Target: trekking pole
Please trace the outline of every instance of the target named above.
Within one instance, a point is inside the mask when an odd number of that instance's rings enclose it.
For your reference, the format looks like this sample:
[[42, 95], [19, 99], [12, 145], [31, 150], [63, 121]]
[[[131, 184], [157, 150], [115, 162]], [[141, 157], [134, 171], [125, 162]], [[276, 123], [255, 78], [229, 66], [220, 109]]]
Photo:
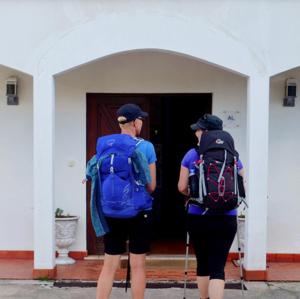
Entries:
[[129, 288], [130, 286], [131, 272], [130, 259], [129, 242], [129, 240], [127, 240], [126, 243], [126, 248], [128, 253], [127, 262], [126, 280], [125, 283], [125, 292], [127, 293], [128, 286]]
[[186, 299], [186, 290], [187, 282], [188, 266], [189, 250], [189, 234], [187, 231], [186, 240], [186, 247], [185, 264], [185, 268], [184, 272], [185, 276], [184, 285], [184, 294], [183, 299]]
[[129, 286], [130, 280], [130, 273], [131, 269], [130, 264], [130, 253], [128, 253], [127, 268], [126, 278], [125, 287], [125, 291], [126, 293]]
[[237, 218], [237, 236], [238, 250], [239, 260], [240, 276], [241, 287], [242, 295], [243, 299], [245, 297], [244, 290], [244, 281], [242, 265], [243, 265], [242, 260], [241, 247], [240, 240], [240, 236], [239, 223]]

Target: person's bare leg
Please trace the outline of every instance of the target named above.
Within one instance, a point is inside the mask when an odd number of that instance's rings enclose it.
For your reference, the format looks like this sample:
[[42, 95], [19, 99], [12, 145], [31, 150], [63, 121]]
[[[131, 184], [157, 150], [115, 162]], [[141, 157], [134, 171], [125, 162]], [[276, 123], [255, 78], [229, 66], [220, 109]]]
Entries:
[[104, 264], [98, 279], [97, 290], [96, 299], [108, 299], [110, 295], [112, 288], [113, 283], [115, 274], [116, 271], [119, 266], [120, 259], [120, 255], [113, 255], [105, 254], [104, 260]]
[[146, 284], [146, 278], [145, 259], [146, 255], [144, 254], [136, 254], [130, 253], [131, 276], [131, 283], [132, 295], [133, 299], [144, 299], [144, 296]]
[[200, 294], [200, 298], [203, 299], [204, 299], [208, 298], [208, 294], [209, 280], [209, 276], [197, 276], [197, 283]]
[[224, 293], [225, 281], [221, 279], [211, 279], [209, 283], [209, 298], [212, 299], [223, 299]]

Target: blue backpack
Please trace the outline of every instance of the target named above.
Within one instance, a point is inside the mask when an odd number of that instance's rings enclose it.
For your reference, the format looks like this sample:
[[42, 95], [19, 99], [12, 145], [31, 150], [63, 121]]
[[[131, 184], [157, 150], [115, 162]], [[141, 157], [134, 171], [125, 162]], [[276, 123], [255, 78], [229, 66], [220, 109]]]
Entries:
[[97, 165], [98, 171], [100, 192], [98, 192], [98, 203], [101, 207], [104, 215], [108, 217], [117, 218], [130, 218], [136, 216], [140, 211], [152, 209], [152, 199], [145, 187], [145, 185], [141, 184], [134, 169], [133, 161], [136, 151], [136, 147], [143, 140], [131, 138], [131, 136], [124, 134], [115, 134], [113, 135], [109, 135], [98, 138], [97, 145], [97, 157], [98, 161]]

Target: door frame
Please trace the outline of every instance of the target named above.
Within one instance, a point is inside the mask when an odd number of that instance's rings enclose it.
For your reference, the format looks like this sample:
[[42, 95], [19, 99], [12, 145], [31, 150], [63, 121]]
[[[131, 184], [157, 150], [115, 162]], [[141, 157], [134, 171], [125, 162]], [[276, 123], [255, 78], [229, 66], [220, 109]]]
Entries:
[[[128, 98], [128, 102], [135, 102], [139, 104], [138, 98], [139, 99], [147, 100], [148, 104], [148, 110], [145, 111], [150, 111], [150, 100], [156, 98], [164, 96], [189, 95], [199, 95], [203, 96], [205, 94], [211, 97], [208, 109], [212, 110], [213, 97], [213, 93], [150, 93], [145, 94], [143, 93], [86, 93], [86, 162], [90, 160], [95, 153], [96, 148], [96, 144], [98, 136], [99, 117], [97, 117], [98, 110], [97, 108], [98, 102], [103, 96], [103, 100], [114, 100], [118, 105], [118, 101], [114, 97]], [[90, 215], [90, 206], [89, 201], [91, 189], [90, 183], [88, 182], [86, 190], [86, 234], [87, 250], [88, 254], [97, 254], [97, 239], [95, 234], [93, 228]], [[150, 126], [151, 114], [150, 114], [147, 120], [149, 128]], [[159, 245], [155, 248], [162, 248], [165, 246], [159, 246]], [[148, 129], [148, 134], [150, 137], [150, 128]], [[120, 105], [124, 103], [123, 99], [121, 104], [119, 100]]]

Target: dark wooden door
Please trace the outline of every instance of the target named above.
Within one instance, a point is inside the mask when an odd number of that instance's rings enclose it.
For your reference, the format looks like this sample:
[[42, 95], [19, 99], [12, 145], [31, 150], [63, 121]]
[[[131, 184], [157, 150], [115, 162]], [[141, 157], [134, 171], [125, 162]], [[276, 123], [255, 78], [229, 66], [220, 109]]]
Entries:
[[[87, 161], [95, 154], [97, 137], [109, 134], [119, 133], [120, 131], [119, 126], [116, 120], [116, 110], [122, 105], [128, 103], [133, 103], [137, 104], [145, 111], [149, 111], [149, 102], [147, 96], [135, 95], [90, 94], [87, 94]], [[102, 238], [96, 238], [91, 222], [90, 211], [90, 185], [88, 182], [87, 191], [87, 244], [88, 254], [103, 254], [103, 243]], [[149, 139], [149, 119], [146, 119], [143, 124], [141, 135], [142, 138]]]

